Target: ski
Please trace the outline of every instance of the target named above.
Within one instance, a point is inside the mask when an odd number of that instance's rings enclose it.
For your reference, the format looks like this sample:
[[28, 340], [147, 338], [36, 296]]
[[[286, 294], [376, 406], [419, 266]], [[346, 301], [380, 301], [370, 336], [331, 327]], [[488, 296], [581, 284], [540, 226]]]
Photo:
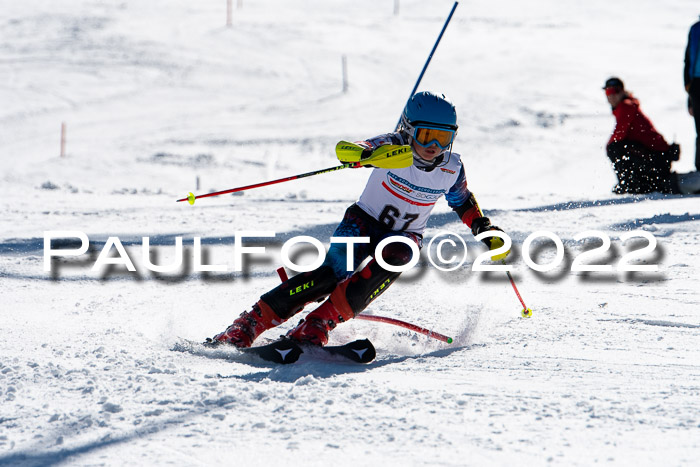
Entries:
[[290, 339], [282, 339], [269, 344], [242, 349], [239, 349], [245, 353], [251, 353], [259, 357], [264, 360], [282, 364], [288, 364], [296, 362], [303, 352], [309, 355], [320, 354], [325, 354], [343, 357], [357, 363], [368, 363], [374, 360], [376, 356], [376, 351], [372, 343], [367, 339], [353, 341], [345, 344], [333, 346], [317, 346], [308, 344], [300, 343]]
[[[302, 353], [310, 356], [319, 355], [329, 355], [335, 357], [341, 357], [357, 363], [368, 363], [374, 360], [376, 356], [376, 351], [372, 343], [367, 339], [356, 340], [342, 345], [324, 346], [318, 346], [302, 343], [286, 338], [281, 339], [267, 344], [246, 348], [232, 348], [245, 355], [253, 355], [265, 361], [281, 364], [290, 364], [298, 361]], [[195, 347], [201, 346], [211, 349], [230, 347], [209, 339], [201, 344], [184, 340], [174, 346], [173, 350], [195, 353]]]
[[288, 364], [296, 362], [303, 351], [300, 345], [296, 342], [290, 339], [283, 339], [264, 345], [238, 349], [245, 354], [253, 354], [264, 360], [281, 364]]
[[360, 339], [342, 345], [321, 347], [305, 345], [301, 347], [310, 353], [314, 353], [316, 351], [326, 353], [335, 356], [341, 356], [358, 363], [368, 363], [374, 360], [376, 356], [376, 351], [372, 343], [367, 339]]

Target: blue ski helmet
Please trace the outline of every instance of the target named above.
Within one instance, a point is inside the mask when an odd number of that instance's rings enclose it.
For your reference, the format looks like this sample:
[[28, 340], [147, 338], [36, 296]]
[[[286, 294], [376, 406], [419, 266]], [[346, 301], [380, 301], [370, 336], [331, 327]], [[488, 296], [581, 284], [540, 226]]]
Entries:
[[455, 108], [451, 101], [443, 94], [437, 94], [426, 91], [417, 93], [410, 98], [403, 111], [401, 121], [404, 128], [410, 131], [414, 127], [418, 125], [428, 125], [432, 127], [444, 128], [456, 131], [458, 127], [457, 122], [457, 117]]

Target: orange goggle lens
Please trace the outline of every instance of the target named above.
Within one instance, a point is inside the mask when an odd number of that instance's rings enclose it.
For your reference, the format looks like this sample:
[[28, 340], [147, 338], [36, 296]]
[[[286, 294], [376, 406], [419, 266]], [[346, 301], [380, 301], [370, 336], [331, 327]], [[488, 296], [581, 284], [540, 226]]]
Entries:
[[414, 140], [422, 146], [426, 147], [436, 143], [443, 149], [447, 148], [453, 140], [454, 136], [454, 130], [449, 130], [430, 128], [424, 128], [418, 127], [415, 131]]

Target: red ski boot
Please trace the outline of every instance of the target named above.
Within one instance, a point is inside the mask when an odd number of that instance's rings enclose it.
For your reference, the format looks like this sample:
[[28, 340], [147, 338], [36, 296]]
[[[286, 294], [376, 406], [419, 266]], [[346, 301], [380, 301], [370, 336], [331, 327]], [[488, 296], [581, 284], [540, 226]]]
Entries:
[[253, 306], [251, 311], [242, 313], [224, 332], [217, 335], [212, 339], [213, 343], [225, 343], [234, 345], [240, 348], [245, 348], [250, 347], [254, 340], [264, 331], [273, 327], [277, 326], [285, 321], [277, 316], [271, 308], [261, 300]]
[[320, 307], [319, 307], [307, 315], [305, 319], [300, 322], [298, 326], [289, 332], [287, 336], [298, 341], [320, 346], [326, 345], [328, 341], [328, 332], [336, 327], [336, 325], [354, 317], [352, 313], [341, 314], [336, 308], [329, 297]]

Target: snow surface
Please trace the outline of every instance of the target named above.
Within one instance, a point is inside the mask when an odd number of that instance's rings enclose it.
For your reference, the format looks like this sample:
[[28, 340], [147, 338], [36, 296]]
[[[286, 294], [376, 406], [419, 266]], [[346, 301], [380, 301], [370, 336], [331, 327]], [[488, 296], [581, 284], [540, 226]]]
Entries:
[[[461, 2], [420, 88], [445, 92], [457, 105], [461, 128], [454, 148], [463, 155], [470, 185], [487, 214], [514, 238], [514, 278], [534, 318], [520, 319], [520, 305], [504, 273], [476, 273], [466, 266], [452, 273], [439, 272], [423, 259], [366, 312], [398, 318], [456, 337], [451, 346], [393, 326], [355, 320], [332, 332], [332, 344], [368, 336], [378, 349], [378, 360], [366, 366], [314, 358], [283, 367], [238, 358], [236, 350], [173, 352], [182, 339], [199, 341], [220, 331], [277, 282], [281, 242], [297, 235], [311, 235], [326, 242], [347, 206], [361, 193], [367, 170], [347, 170], [198, 202], [193, 206], [173, 202], [191, 190], [203, 193], [337, 165], [332, 148], [339, 139], [355, 140], [392, 130], [452, 3], [404, 0], [396, 17], [392, 1], [248, 0], [233, 3], [233, 26], [226, 29], [226, 2], [64, 0], [4, 2], [0, 11], [0, 131], [2, 228], [0, 242], [0, 464], [17, 465], [514, 465], [697, 465], [700, 449], [700, 320], [698, 316], [698, 197], [611, 195], [614, 177], [602, 149], [614, 123], [600, 86], [612, 74], [621, 76], [661, 132], [684, 147], [677, 171], [691, 171], [695, 136], [681, 79], [687, 29], [698, 17], [697, 1], [522, 1]], [[612, 251], [592, 261], [614, 265], [635, 244], [621, 243], [622, 233], [641, 229], [654, 234], [659, 246], [643, 261], [659, 264], [659, 273], [573, 273], [570, 263], [597, 243], [575, 241], [577, 233], [598, 229], [611, 237]], [[546, 274], [528, 268], [519, 252], [526, 236], [543, 229], [557, 233], [567, 249], [563, 265]], [[44, 271], [43, 235], [48, 230], [80, 230], [90, 236], [92, 254], [56, 262], [51, 273]], [[258, 241], [269, 253], [248, 263], [245, 274], [231, 272], [235, 231], [276, 230], [276, 239]], [[120, 265], [97, 273], [90, 268], [109, 236], [119, 237], [138, 270], [132, 274]], [[157, 274], [145, 270], [140, 243], [148, 235], [159, 265], [176, 259], [175, 238], [184, 238], [186, 262], [181, 272]], [[428, 241], [444, 229], [460, 233], [468, 243], [471, 261], [481, 247], [441, 202], [425, 235]], [[192, 237], [202, 237], [208, 263], [225, 265], [229, 272], [192, 272]], [[542, 241], [532, 248], [539, 263], [553, 259], [553, 244]], [[349, 91], [342, 93], [341, 56], [348, 56]], [[67, 155], [59, 158], [60, 122], [67, 124]], [[270, 340], [293, 326], [295, 319], [261, 338]]]

